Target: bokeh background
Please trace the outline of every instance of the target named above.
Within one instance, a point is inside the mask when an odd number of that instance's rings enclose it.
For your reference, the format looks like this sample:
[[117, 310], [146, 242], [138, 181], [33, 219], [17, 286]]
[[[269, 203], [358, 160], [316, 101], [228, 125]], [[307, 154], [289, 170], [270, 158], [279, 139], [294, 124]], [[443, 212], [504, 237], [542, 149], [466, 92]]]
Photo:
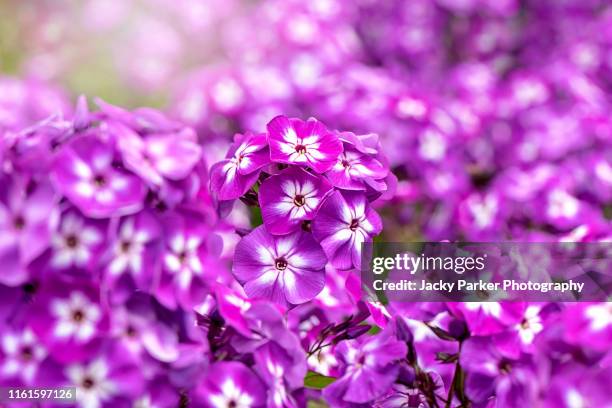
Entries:
[[77, 95], [83, 94], [127, 107], [148, 106], [159, 108], [195, 127], [201, 140], [207, 142], [210, 163], [219, 158], [235, 131], [263, 130], [266, 122], [279, 113], [300, 117], [316, 116], [331, 128], [379, 134], [399, 181], [394, 200], [385, 204], [386, 235], [395, 238], [538, 239], [607, 235], [612, 182], [610, 103], [612, 80], [612, 6], [604, 0], [483, 0], [339, 1], [223, 0], [35, 1], [0, 0], [0, 116], [3, 127], [10, 127], [18, 105], [24, 119], [39, 119], [55, 110], [69, 111]]

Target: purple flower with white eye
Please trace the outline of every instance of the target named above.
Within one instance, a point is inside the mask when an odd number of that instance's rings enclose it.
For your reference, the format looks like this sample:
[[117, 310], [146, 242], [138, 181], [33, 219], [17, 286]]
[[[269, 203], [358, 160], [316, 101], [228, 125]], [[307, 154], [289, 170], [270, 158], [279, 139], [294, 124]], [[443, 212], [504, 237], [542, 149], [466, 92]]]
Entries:
[[588, 346], [596, 350], [609, 350], [612, 344], [612, 303], [608, 302], [602, 302], [600, 303], [579, 303], [571, 305], [563, 311], [563, 318], [566, 328], [565, 337], [570, 343], [584, 346]]
[[379, 334], [369, 337], [365, 341], [353, 340], [346, 340], [339, 343], [336, 347], [335, 351], [343, 369], [343, 376], [323, 390], [323, 396], [333, 406], [351, 406], [351, 404], [364, 404], [380, 397], [387, 392], [398, 376], [399, 366], [396, 362], [406, 356], [407, 350], [406, 344], [398, 340], [392, 335], [391, 330], [387, 329]]
[[29, 193], [26, 189], [26, 184], [14, 179], [10, 181], [0, 177], [0, 264], [2, 268], [0, 275], [0, 282], [10, 286], [14, 286], [24, 283], [28, 278], [27, 265], [44, 252], [48, 245], [53, 231], [58, 221], [59, 213], [55, 206], [56, 202], [56, 195], [49, 184], [42, 183], [37, 185]]
[[[292, 369], [294, 363], [285, 350], [276, 343], [270, 342], [256, 350], [254, 357], [256, 363], [255, 368], [261, 377], [268, 386], [267, 407], [290, 408], [297, 408], [298, 406], [291, 395], [291, 389], [285, 378], [286, 373]], [[298, 387], [302, 387], [304, 383], [300, 382], [300, 384], [293, 384]], [[305, 369], [303, 375], [307, 374]]]
[[252, 408], [265, 407], [266, 396], [266, 389], [264, 384], [254, 372], [246, 366], [239, 362], [217, 362], [209, 367], [206, 376], [200, 385], [196, 388], [196, 394], [197, 398], [203, 407], [210, 408], [226, 407], [247, 408]]
[[265, 180], [262, 184], [259, 191], [259, 201], [261, 208], [263, 221], [268, 231], [273, 234], [286, 234], [298, 228], [303, 220], [312, 220], [320, 203], [331, 187], [323, 178], [314, 176], [300, 168], [291, 167]]
[[75, 363], [63, 367], [63, 373], [66, 382], [61, 385], [76, 387], [76, 399], [78, 406], [86, 408], [96, 408], [106, 406], [131, 406], [133, 399], [141, 395], [144, 387], [144, 382], [140, 368], [131, 360], [129, 356], [124, 354], [121, 349], [114, 344], [105, 343], [99, 354], [93, 359], [83, 363]]
[[151, 213], [146, 210], [135, 215], [127, 217], [118, 225], [114, 242], [110, 249], [107, 271], [107, 277], [110, 281], [114, 281], [125, 275], [131, 276], [140, 288], [146, 289], [152, 278], [152, 274], [146, 271], [153, 271], [156, 265], [156, 254], [158, 249], [157, 245], [160, 234], [160, 226]]
[[382, 231], [382, 221], [379, 216], [369, 205], [364, 193], [354, 192], [343, 192], [335, 191], [329, 195], [321, 205], [312, 225], [313, 234], [322, 247], [333, 266], [339, 269], [350, 269], [354, 267], [358, 268], [361, 264], [361, 249], [363, 242], [371, 242], [372, 238]]
[[3, 362], [0, 366], [0, 372], [3, 378], [22, 380], [26, 384], [33, 384], [37, 374], [40, 365], [47, 355], [46, 349], [38, 340], [29, 327], [19, 333], [6, 331], [1, 337], [0, 342], [0, 353]]
[[59, 338], [74, 338], [80, 342], [85, 342], [91, 340], [95, 333], [96, 326], [102, 317], [102, 313], [99, 307], [92, 303], [88, 297], [82, 292], [75, 291], [70, 294], [69, 298], [65, 299], [55, 299], [51, 304], [51, 313], [57, 320], [54, 330], [54, 335]]
[[337, 161], [339, 156], [342, 152], [342, 144], [337, 135], [331, 132], [320, 122], [314, 119], [310, 119], [305, 122], [298, 119], [291, 119], [284, 116], [278, 116], [268, 123], [268, 139], [270, 146], [270, 158], [274, 162], [300, 165], [310, 167], [319, 173], [323, 173], [331, 168]]
[[52, 176], [56, 189], [69, 199], [84, 215], [94, 218], [101, 218], [131, 214], [139, 211], [142, 207], [146, 189], [137, 177], [123, 170], [115, 168], [113, 164], [114, 154], [113, 149], [106, 143], [94, 137], [79, 137], [62, 148], [57, 156], [52, 169]]
[[171, 363], [179, 357], [178, 334], [155, 315], [155, 304], [152, 298], [137, 292], [124, 302], [126, 308], [114, 307], [111, 334], [121, 345], [125, 349], [138, 358], [144, 358], [147, 353], [156, 360], [166, 363]]
[[320, 245], [313, 239], [311, 234], [300, 230], [284, 236], [274, 236], [267, 232], [264, 226], [260, 226], [242, 239], [236, 247], [233, 269], [233, 273], [236, 278], [244, 287], [245, 291], [249, 297], [259, 297], [271, 300], [282, 305], [294, 305], [304, 303], [312, 299], [323, 289], [325, 278], [325, 271], [326, 257]]
[[95, 255], [100, 250], [100, 246], [103, 242], [103, 235], [101, 231], [74, 211], [70, 211], [63, 215], [58, 229], [53, 236], [51, 241], [52, 247], [52, 254], [49, 262], [52, 267], [56, 269], [79, 268], [86, 268], [97, 262]]
[[524, 355], [517, 358], [513, 358], [505, 354], [493, 344], [492, 338], [475, 336], [470, 338], [464, 342], [460, 355], [460, 363], [467, 373], [466, 388], [467, 396], [475, 403], [483, 403], [493, 395], [495, 395], [500, 406], [533, 406], [536, 400], [539, 385], [532, 362]]
[[202, 156], [201, 148], [197, 143], [196, 135], [190, 128], [170, 134], [150, 134], [145, 137], [141, 137], [135, 132], [118, 124], [110, 124], [111, 128], [117, 131], [116, 141], [126, 167], [154, 186], [161, 186], [165, 180], [181, 180], [189, 175]]
[[98, 359], [86, 365], [78, 364], [70, 365], [65, 368], [65, 375], [72, 385], [76, 387], [77, 401], [81, 407], [99, 407], [113, 398], [117, 392], [117, 385], [108, 378], [109, 370], [108, 364], [102, 359]]
[[176, 215], [166, 220], [166, 229], [164, 233], [166, 238], [165, 247], [161, 256], [162, 269], [161, 278], [156, 291], [156, 295], [161, 303], [170, 308], [176, 308], [177, 304], [185, 308], [190, 308], [203, 299], [206, 288], [206, 276], [205, 265], [207, 261], [207, 242], [205, 238], [209, 232], [195, 219], [188, 215], [180, 216]]
[[[100, 345], [101, 337], [107, 332], [109, 325], [106, 309], [100, 304], [98, 291], [87, 284], [82, 285], [74, 282], [57, 281], [48, 283], [37, 296], [30, 312], [28, 321], [35, 334], [46, 347], [53, 358], [61, 363], [80, 361], [92, 355]], [[70, 349], [70, 353], [65, 352]]]
[[388, 175], [389, 170], [378, 157], [378, 149], [364, 145], [363, 138], [367, 143], [370, 135], [362, 136], [357, 136], [350, 133], [344, 133], [340, 135], [344, 142], [344, 148], [333, 167], [325, 175], [333, 185], [338, 188], [350, 190], [366, 190], [369, 185], [377, 190], [386, 188], [386, 184], [380, 182]]
[[608, 408], [612, 406], [610, 398], [610, 390], [612, 386], [612, 369], [609, 365], [605, 366], [594, 365], [586, 367], [574, 361], [567, 361], [564, 365], [560, 366], [551, 379], [551, 383], [546, 389], [545, 400], [541, 406], [545, 408], [577, 408], [600, 407]]
[[246, 134], [244, 135], [236, 135], [234, 143], [230, 149], [225, 159], [212, 166], [210, 172], [210, 183], [211, 191], [216, 195], [219, 200], [230, 200], [238, 198], [248, 191], [257, 180], [259, 176], [259, 170], [270, 162], [265, 134]]

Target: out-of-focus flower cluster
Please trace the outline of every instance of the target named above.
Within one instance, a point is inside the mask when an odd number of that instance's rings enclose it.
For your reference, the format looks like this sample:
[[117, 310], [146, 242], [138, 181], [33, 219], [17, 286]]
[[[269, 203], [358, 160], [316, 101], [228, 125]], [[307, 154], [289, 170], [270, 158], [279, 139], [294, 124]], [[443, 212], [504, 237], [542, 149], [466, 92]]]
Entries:
[[612, 70], [610, 54], [612, 9], [597, 1], [496, 2], [480, 1], [343, 2], [331, 0], [304, 2], [270, 0], [254, 4], [235, 25], [228, 25], [227, 66], [207, 67], [185, 80], [176, 97], [174, 112], [182, 119], [194, 125], [205, 139], [226, 138], [237, 129], [262, 130], [269, 119], [278, 114], [315, 116], [333, 128], [380, 135], [392, 167], [400, 182], [387, 236], [408, 238], [488, 240], [500, 238], [554, 240], [567, 235], [569, 240], [607, 236], [611, 166], [609, 149]]
[[[169, 78], [178, 79], [168, 117], [152, 109], [125, 110], [99, 101], [93, 114], [82, 99], [73, 110], [61, 92], [38, 81], [0, 80], [0, 382], [2, 386], [76, 386], [78, 407], [297, 407], [325, 403], [332, 407], [612, 407], [612, 310], [609, 303], [411, 303], [363, 301], [357, 274], [360, 245], [380, 233], [386, 241], [435, 240], [608, 241], [612, 189], [611, 110], [612, 72], [612, 9], [602, 0], [413, 0], [409, 1], [267, 0], [255, 2], [141, 1], [158, 15], [143, 22], [129, 19], [134, 2], [91, 1], [80, 3], [78, 18], [67, 18], [58, 2], [30, 6], [24, 31], [40, 51], [24, 57], [28, 75], [58, 78], [71, 75], [70, 66], [88, 57], [69, 47], [87, 26], [105, 37], [116, 27], [126, 27], [113, 55], [129, 94], [169, 88]], [[207, 64], [190, 75], [182, 75], [184, 65]], [[178, 30], [165, 21], [180, 20]]]

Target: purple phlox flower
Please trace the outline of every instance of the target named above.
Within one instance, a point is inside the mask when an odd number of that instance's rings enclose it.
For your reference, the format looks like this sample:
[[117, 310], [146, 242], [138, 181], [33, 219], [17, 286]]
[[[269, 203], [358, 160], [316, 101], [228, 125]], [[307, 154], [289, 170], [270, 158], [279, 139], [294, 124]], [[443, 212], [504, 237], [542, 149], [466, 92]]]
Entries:
[[542, 406], [546, 408], [578, 408], [597, 407], [608, 408], [612, 407], [610, 399], [610, 389], [612, 386], [612, 369], [608, 366], [601, 367], [593, 366], [583, 366], [571, 361], [561, 366], [553, 373], [550, 386], [546, 390], [545, 400]]
[[516, 315], [510, 314], [504, 303], [492, 301], [486, 302], [476, 302], [446, 303], [453, 314], [464, 319], [471, 333], [475, 335], [489, 335], [501, 332], [515, 324], [520, 323], [520, 317]]
[[212, 192], [216, 195], [219, 200], [230, 200], [238, 198], [248, 191], [257, 180], [259, 176], [259, 170], [270, 162], [266, 138], [265, 134], [246, 134], [244, 135], [236, 135], [234, 143], [227, 154], [226, 159], [219, 162], [212, 166], [210, 172], [211, 183], [210, 184]]
[[232, 273], [244, 287], [246, 294], [250, 297], [268, 299], [285, 306], [300, 304], [308, 301], [315, 297], [324, 287], [326, 258], [322, 249], [313, 238], [311, 234], [300, 230], [284, 236], [274, 236], [267, 232], [264, 225], [254, 230], [240, 241], [236, 248]]
[[15, 380], [24, 384], [30, 385], [34, 384], [37, 373], [42, 362], [47, 357], [47, 352], [44, 346], [38, 340], [30, 328], [26, 328], [19, 332], [15, 331], [5, 331], [0, 338], [0, 354], [3, 362], [0, 366], [0, 372], [2, 375], [2, 382]]
[[151, 303], [152, 299], [146, 296], [134, 296], [127, 301], [127, 308], [114, 308], [112, 333], [117, 339], [121, 339], [123, 345], [127, 351], [138, 357], [145, 363], [147, 362], [142, 353], [145, 352], [156, 360], [166, 363], [175, 362], [179, 358], [178, 335], [163, 319], [157, 316]]
[[336, 163], [339, 156], [342, 152], [342, 144], [337, 135], [327, 130], [323, 124], [314, 119], [310, 119], [305, 122], [298, 119], [290, 119], [284, 116], [278, 116], [268, 123], [268, 139], [270, 146], [270, 157], [272, 161], [281, 163], [294, 164], [310, 167], [320, 174], [327, 171]]
[[564, 229], [576, 227], [586, 219], [595, 217], [594, 211], [589, 206], [586, 202], [578, 198], [570, 191], [560, 186], [552, 188], [547, 192], [543, 203], [545, 209], [544, 214], [540, 215], [546, 221], [559, 228]]
[[131, 129], [142, 135], [158, 133], [172, 133], [184, 129], [184, 125], [179, 122], [170, 119], [163, 113], [157, 110], [149, 108], [140, 108], [130, 111], [125, 109], [105, 102], [99, 98], [95, 98], [94, 102], [101, 110], [93, 115], [96, 119], [100, 119], [104, 122], [111, 121], [119, 122]]
[[299, 380], [293, 384], [288, 383], [285, 377], [286, 373], [292, 370], [292, 366], [293, 362], [290, 355], [277, 344], [270, 342], [256, 350], [254, 357], [255, 359], [255, 369], [263, 380], [268, 386], [267, 407], [290, 408], [297, 408], [298, 406], [291, 394], [291, 389], [303, 387], [303, 378], [306, 374], [306, 365], [299, 366], [304, 370], [301, 374], [302, 378], [297, 377], [295, 372], [292, 373], [292, 378]]
[[166, 226], [164, 234], [166, 238], [165, 247], [162, 254], [162, 273], [156, 292], [157, 297], [166, 307], [175, 308], [178, 304], [186, 308], [191, 308], [200, 300], [204, 298], [206, 290], [206, 279], [212, 279], [210, 268], [206, 268], [207, 264], [211, 262], [213, 254], [208, 253], [206, 236], [209, 232], [208, 228], [203, 225], [190, 215], [172, 216], [166, 220]]
[[149, 381], [145, 387], [144, 395], [139, 396], [134, 403], [133, 408], [169, 408], [178, 406], [180, 402], [180, 396], [177, 390], [170, 384], [169, 379], [162, 375], [157, 375], [153, 380]]
[[232, 327], [244, 336], [251, 336], [251, 331], [244, 313], [251, 308], [253, 302], [249, 299], [244, 297], [235, 291], [222, 285], [215, 285], [215, 291], [218, 309], [226, 324]]
[[536, 400], [540, 380], [530, 359], [523, 354], [517, 360], [502, 353], [500, 349], [496, 348], [491, 338], [476, 336], [470, 338], [464, 342], [460, 356], [461, 365], [467, 372], [466, 388], [467, 396], [475, 403], [481, 403], [495, 395], [498, 403], [504, 406], [533, 406]]
[[566, 327], [564, 337], [569, 343], [580, 345], [581, 347], [588, 346], [596, 350], [609, 350], [612, 345], [612, 303], [608, 302], [603, 302], [599, 303], [580, 303], [568, 306], [563, 312], [562, 317]]
[[51, 173], [56, 189], [70, 200], [84, 215], [94, 218], [101, 218], [131, 214], [140, 210], [146, 191], [145, 187], [136, 176], [121, 169], [116, 168], [114, 164], [114, 152], [108, 144], [95, 137], [78, 137], [63, 147], [57, 155]]
[[372, 209], [367, 201], [365, 194], [357, 192], [343, 192], [335, 191], [329, 195], [321, 205], [312, 225], [313, 234], [322, 247], [333, 266], [339, 269], [359, 268], [361, 264], [361, 249], [363, 242], [371, 242], [373, 237], [382, 231], [382, 221], [379, 215]]
[[502, 227], [505, 218], [500, 195], [490, 191], [488, 194], [481, 194], [475, 193], [466, 198], [459, 206], [459, 221], [466, 234], [476, 240], [481, 239], [498, 236], [499, 232]]
[[117, 226], [113, 241], [106, 255], [108, 259], [106, 270], [106, 278], [112, 283], [126, 276], [130, 276], [139, 288], [145, 290], [149, 289], [153, 279], [153, 271], [157, 269], [158, 263], [156, 255], [159, 250], [159, 238], [161, 234], [161, 227], [151, 212], [144, 211], [132, 216], [125, 217]]
[[188, 176], [202, 156], [201, 148], [197, 143], [196, 136], [192, 129], [186, 128], [176, 132], [167, 134], [155, 133], [142, 136], [120, 124], [108, 124], [113, 131], [126, 168], [137, 174], [151, 185], [159, 187], [166, 180], [181, 180]]
[[0, 131], [7, 129], [15, 129], [39, 120], [43, 120], [51, 115], [58, 114], [69, 114], [71, 110], [69, 99], [65, 93], [58, 88], [37, 80], [25, 80], [2, 76], [0, 79]]
[[[100, 345], [101, 337], [108, 331], [109, 323], [106, 309], [99, 301], [98, 292], [90, 286], [56, 281], [48, 284], [35, 299], [33, 309], [29, 315], [29, 322], [34, 332], [40, 340], [47, 348], [54, 359], [60, 362], [65, 362], [81, 361], [94, 353]], [[70, 349], [70, 353], [65, 352]]]
[[212, 408], [225, 407], [250, 408], [265, 407], [266, 395], [266, 387], [259, 377], [250, 369], [241, 363], [237, 362], [217, 362], [209, 367], [207, 375], [197, 388], [196, 394], [203, 407]]
[[300, 227], [301, 221], [313, 219], [320, 204], [331, 187], [325, 179], [313, 175], [302, 169], [293, 167], [287, 169], [276, 175], [270, 177], [263, 182], [259, 191], [259, 201], [261, 208], [263, 221], [268, 232], [276, 235], [289, 233]]
[[[366, 190], [368, 186], [376, 190], [382, 190], [386, 189], [386, 184], [382, 180], [389, 174], [389, 169], [377, 158], [378, 150], [374, 148], [366, 146], [360, 138], [361, 137], [348, 133], [341, 133], [340, 136], [344, 143], [344, 148], [333, 167], [325, 175], [334, 186], [342, 189], [353, 190]], [[364, 138], [369, 137], [367, 134]]]
[[250, 308], [243, 313], [248, 329], [247, 335], [236, 335], [231, 340], [231, 344], [234, 349], [242, 354], [253, 353], [267, 344], [273, 343], [282, 349], [285, 357], [292, 362], [285, 366], [284, 377], [291, 388], [298, 388], [303, 380], [306, 370], [306, 355], [297, 336], [288, 328], [283, 314], [276, 304], [265, 301], [256, 301], [251, 303]]
[[[49, 167], [53, 160], [53, 155], [49, 153], [66, 138], [72, 134], [71, 123], [61, 118], [54, 116], [28, 127], [15, 132], [6, 132], [3, 136], [0, 142], [0, 150], [6, 149], [5, 155], [6, 161], [3, 166], [5, 170], [47, 175]], [[2, 163], [2, 156], [0, 153], [0, 163]]]
[[552, 313], [557, 311], [554, 305], [513, 303], [510, 303], [504, 306], [505, 311], [517, 317], [515, 323], [510, 323], [505, 331], [494, 336], [494, 343], [504, 354], [515, 358], [519, 358], [521, 353], [534, 352], [536, 348], [535, 344], [540, 333], [544, 330], [547, 317]]
[[130, 357], [123, 354], [116, 344], [105, 343], [99, 350], [99, 354], [87, 362], [70, 364], [63, 368], [63, 373], [67, 381], [64, 385], [76, 387], [76, 399], [79, 406], [91, 408], [106, 406], [129, 406], [135, 398], [141, 395], [144, 387], [144, 381], [140, 369]]
[[26, 183], [17, 179], [9, 180], [0, 176], [0, 219], [0, 264], [3, 270], [0, 276], [0, 283], [12, 286], [24, 283], [28, 277], [26, 266], [44, 252], [48, 245], [59, 218], [59, 212], [56, 208], [56, 196], [51, 187], [48, 183], [42, 183], [34, 186], [32, 190], [26, 189]]
[[98, 262], [96, 255], [101, 251], [105, 236], [100, 226], [93, 222], [84, 218], [72, 209], [63, 214], [59, 227], [52, 237], [51, 242], [52, 250], [51, 257], [49, 261], [50, 266], [55, 269], [65, 269], [72, 268], [84, 270], [88, 270]]
[[392, 334], [391, 330], [387, 329], [378, 334], [362, 340], [346, 340], [339, 343], [336, 347], [336, 354], [344, 368], [344, 375], [323, 390], [323, 395], [328, 402], [334, 406], [350, 406], [350, 404], [364, 404], [374, 400], [385, 394], [396, 379], [400, 369], [396, 362], [406, 356], [407, 349], [405, 344], [397, 340]]

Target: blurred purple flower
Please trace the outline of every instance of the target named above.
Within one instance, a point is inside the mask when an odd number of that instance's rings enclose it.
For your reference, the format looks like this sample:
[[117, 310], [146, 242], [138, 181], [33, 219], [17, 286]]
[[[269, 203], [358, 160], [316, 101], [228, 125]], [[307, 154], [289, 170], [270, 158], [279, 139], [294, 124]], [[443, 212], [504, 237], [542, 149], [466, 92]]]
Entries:
[[45, 250], [51, 241], [52, 232], [58, 223], [59, 212], [56, 206], [56, 194], [48, 183], [41, 183], [29, 189], [24, 181], [19, 179], [9, 180], [0, 176], [0, 226], [0, 263], [3, 271], [0, 275], [0, 283], [13, 286], [23, 284], [29, 276], [27, 266], [31, 262]]
[[146, 190], [141, 181], [135, 176], [123, 170], [115, 168], [114, 159], [114, 153], [111, 147], [103, 141], [95, 137], [79, 137], [62, 148], [56, 158], [52, 173], [52, 178], [58, 191], [67, 197], [83, 214], [95, 218], [132, 214], [140, 210]]
[[252, 408], [265, 407], [266, 396], [266, 387], [256, 374], [246, 366], [239, 362], [217, 362], [208, 368], [208, 373], [198, 387], [196, 391], [198, 398], [201, 402], [203, 407], [215, 408], [220, 407], [247, 407]]
[[323, 396], [334, 406], [345, 406], [349, 407], [355, 404], [363, 404], [373, 401], [387, 392], [398, 376], [399, 368], [397, 361], [402, 359], [406, 356], [407, 350], [406, 345], [395, 338], [389, 329], [370, 337], [363, 341], [355, 340], [346, 340], [339, 343], [336, 347], [335, 352], [343, 369], [343, 376], [324, 389]]

